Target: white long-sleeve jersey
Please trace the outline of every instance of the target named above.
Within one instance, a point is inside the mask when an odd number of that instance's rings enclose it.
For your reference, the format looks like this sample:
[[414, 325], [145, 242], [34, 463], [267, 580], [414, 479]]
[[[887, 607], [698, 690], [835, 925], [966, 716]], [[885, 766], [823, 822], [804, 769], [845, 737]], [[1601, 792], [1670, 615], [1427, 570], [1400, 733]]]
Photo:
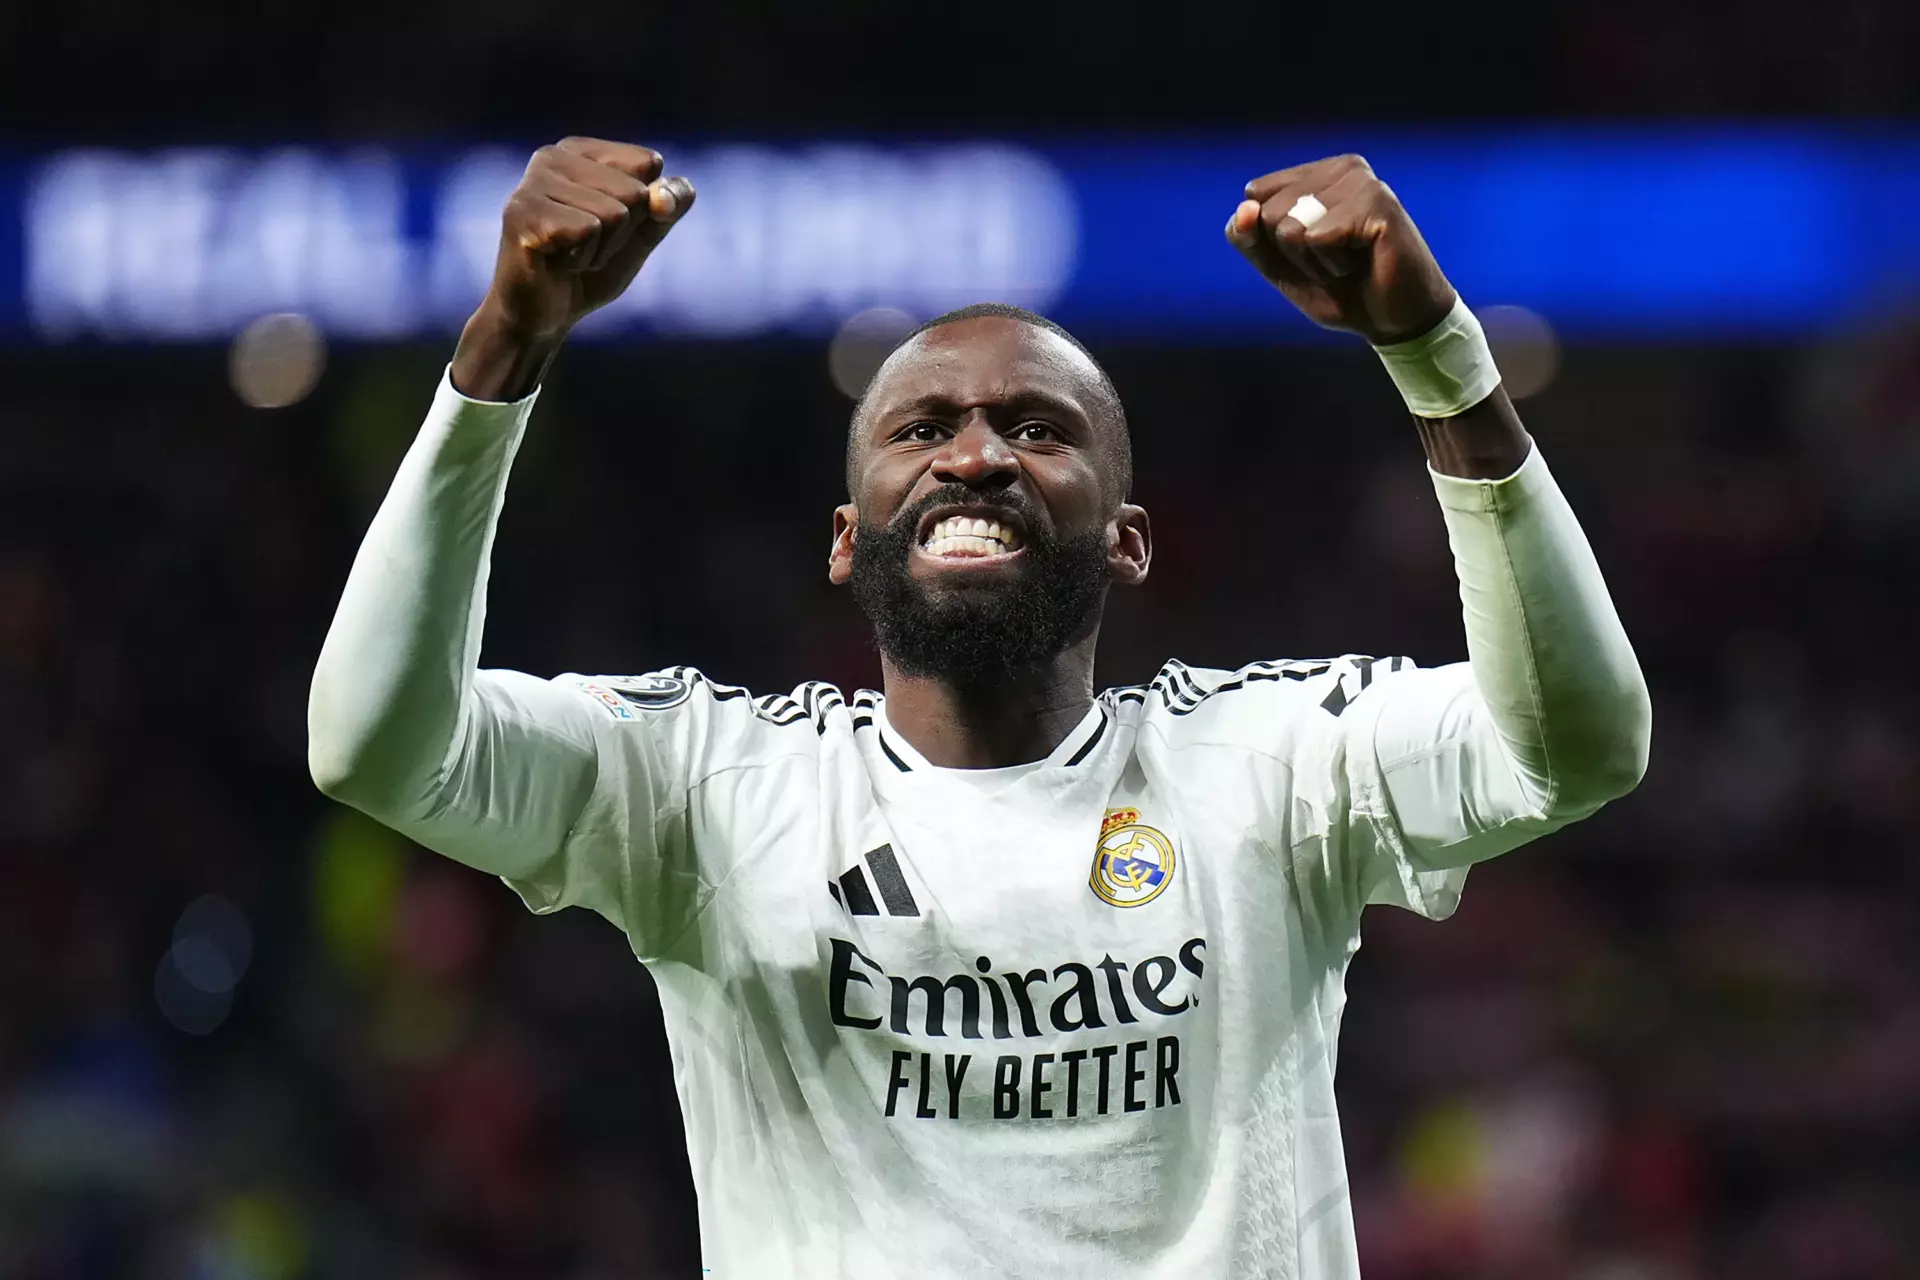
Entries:
[[1220, 672], [1169, 662], [1148, 686], [1107, 690], [1045, 761], [994, 771], [931, 767], [888, 723], [884, 696], [814, 684], [762, 698], [680, 666], [640, 676], [539, 678], [478, 667], [488, 555], [512, 457], [532, 406], [472, 403], [444, 383], [357, 558], [317, 670], [310, 709], [311, 765], [321, 786], [431, 848], [505, 878], [536, 912], [583, 904], [620, 926], [659, 985], [699, 1202], [704, 1261], [715, 1280], [785, 1277], [1356, 1277], [1358, 1265], [1333, 1087], [1336, 1039], [1363, 906], [1386, 902], [1439, 920], [1454, 911], [1468, 867], [1587, 814], [1632, 786], [1644, 767], [1650, 717], [1644, 684], [1583, 535], [1538, 452], [1499, 482], [1434, 477], [1460, 576], [1471, 662], [1423, 670], [1400, 658], [1289, 659]]

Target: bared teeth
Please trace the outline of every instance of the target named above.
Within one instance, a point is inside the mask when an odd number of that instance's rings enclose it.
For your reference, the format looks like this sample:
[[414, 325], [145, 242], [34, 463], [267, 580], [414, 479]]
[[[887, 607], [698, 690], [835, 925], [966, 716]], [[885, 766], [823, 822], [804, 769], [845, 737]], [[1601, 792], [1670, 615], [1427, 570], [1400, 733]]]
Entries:
[[929, 531], [922, 547], [929, 553], [938, 556], [978, 557], [1012, 552], [1019, 549], [1022, 541], [1016, 531], [993, 520], [963, 516], [953, 516], [937, 521]]

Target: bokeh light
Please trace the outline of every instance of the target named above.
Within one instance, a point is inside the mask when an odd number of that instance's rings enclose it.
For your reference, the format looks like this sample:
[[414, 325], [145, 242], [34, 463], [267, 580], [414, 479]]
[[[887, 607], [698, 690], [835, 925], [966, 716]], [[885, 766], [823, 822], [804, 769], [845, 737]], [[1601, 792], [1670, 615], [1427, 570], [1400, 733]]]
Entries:
[[324, 369], [326, 352], [325, 341], [318, 327], [307, 316], [293, 312], [265, 315], [249, 324], [234, 340], [229, 355], [229, 375], [234, 390], [241, 400], [254, 408], [281, 408], [297, 403], [313, 391]]
[[1561, 343], [1545, 317], [1527, 308], [1513, 305], [1492, 305], [1476, 310], [1498, 364], [1506, 390], [1513, 400], [1520, 401], [1540, 393], [1552, 383], [1559, 371], [1561, 359]]
[[881, 365], [901, 339], [917, 325], [916, 319], [902, 310], [882, 307], [857, 312], [844, 321], [829, 344], [828, 359], [830, 374], [836, 387], [849, 398], [858, 400]]
[[206, 1035], [217, 1029], [230, 1013], [236, 989], [252, 961], [253, 929], [245, 914], [229, 900], [213, 894], [197, 899], [181, 912], [173, 932], [173, 942], [158, 964], [154, 979], [154, 996], [162, 1014], [175, 1028], [192, 1035]]

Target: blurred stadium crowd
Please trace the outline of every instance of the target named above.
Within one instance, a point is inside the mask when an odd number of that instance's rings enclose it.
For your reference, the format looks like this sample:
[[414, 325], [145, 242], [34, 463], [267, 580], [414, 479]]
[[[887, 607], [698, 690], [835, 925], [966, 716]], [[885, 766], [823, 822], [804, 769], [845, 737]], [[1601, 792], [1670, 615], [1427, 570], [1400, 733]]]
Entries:
[[[420, 851], [314, 793], [303, 768], [305, 684], [354, 546], [429, 398], [444, 350], [337, 349], [314, 396], [276, 412], [247, 408], [229, 389], [223, 349], [0, 350], [0, 1278], [278, 1280], [696, 1276], [700, 1258], [670, 1066], [648, 980], [612, 927], [580, 912], [536, 921], [499, 885]], [[1524, 413], [1591, 535], [1655, 691], [1654, 761], [1642, 789], [1585, 824], [1474, 872], [1458, 917], [1440, 927], [1376, 909], [1352, 975], [1339, 1087], [1366, 1273], [1373, 1280], [1887, 1280], [1920, 1274], [1920, 696], [1907, 647], [1920, 619], [1920, 318], [1891, 314], [1808, 347], [1576, 347]], [[1215, 10], [1173, 22], [1159, 6], [1033, 5], [335, 5], [204, 12], [96, 1], [0, 7], [0, 78], [16, 143], [543, 135], [638, 127], [756, 136], [1228, 127], [1461, 116], [1826, 114], [1881, 119], [1920, 109], [1920, 7], [1903, 0], [1586, 5]], [[854, 610], [822, 572], [847, 402], [829, 380], [822, 342], [584, 348], [563, 356], [518, 469], [496, 555], [486, 662], [534, 671], [639, 671], [683, 661], [767, 692], [813, 677], [870, 686], [878, 670]], [[1364, 349], [1102, 348], [1136, 423], [1140, 499], [1154, 515], [1159, 557], [1150, 585], [1109, 609], [1101, 679], [1136, 681], [1171, 655], [1205, 666], [1363, 650], [1444, 662], [1464, 656], [1453, 576], [1414, 435]]]
[[[271, 1280], [342, 1277], [688, 1276], [698, 1267], [692, 1203], [665, 1045], [647, 980], [612, 927], [582, 912], [536, 921], [501, 886], [415, 849], [311, 792], [302, 766], [304, 684], [353, 546], [430, 394], [441, 352], [367, 350], [339, 355], [313, 398], [274, 414], [247, 409], [229, 392], [215, 351], [5, 356], [0, 553], [0, 1276]], [[1595, 542], [1656, 693], [1655, 760], [1641, 791], [1578, 827], [1474, 872], [1460, 915], [1439, 927], [1376, 908], [1353, 974], [1340, 1085], [1366, 1268], [1376, 1280], [1873, 1280], [1917, 1274], [1920, 886], [1911, 833], [1920, 812], [1920, 708], [1900, 638], [1913, 634], [1920, 477], [1920, 328], [1889, 323], [1815, 349], [1577, 349], [1526, 413]], [[496, 556], [486, 662], [535, 670], [633, 671], [683, 660], [765, 690], [820, 676], [865, 686], [877, 671], [855, 611], [822, 574], [844, 411], [818, 344], [577, 349], [562, 358], [519, 466]], [[1451, 567], [1414, 438], [1365, 350], [1106, 350], [1137, 427], [1140, 498], [1155, 515], [1161, 555], [1149, 587], [1113, 602], [1102, 679], [1138, 680], [1170, 653], [1206, 665], [1357, 650], [1454, 661], [1462, 651]]]

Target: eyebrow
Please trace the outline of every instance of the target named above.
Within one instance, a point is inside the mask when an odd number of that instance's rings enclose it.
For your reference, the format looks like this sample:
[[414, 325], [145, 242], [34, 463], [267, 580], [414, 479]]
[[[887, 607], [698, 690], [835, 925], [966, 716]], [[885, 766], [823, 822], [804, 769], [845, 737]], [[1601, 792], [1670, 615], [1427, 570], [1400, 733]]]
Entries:
[[[987, 407], [1009, 410], [1039, 409], [1092, 424], [1092, 416], [1071, 400], [1040, 388], [1022, 388]], [[938, 393], [916, 397], [881, 409], [875, 420], [891, 420], [920, 415], [951, 417], [973, 406], [963, 406], [950, 396]]]

